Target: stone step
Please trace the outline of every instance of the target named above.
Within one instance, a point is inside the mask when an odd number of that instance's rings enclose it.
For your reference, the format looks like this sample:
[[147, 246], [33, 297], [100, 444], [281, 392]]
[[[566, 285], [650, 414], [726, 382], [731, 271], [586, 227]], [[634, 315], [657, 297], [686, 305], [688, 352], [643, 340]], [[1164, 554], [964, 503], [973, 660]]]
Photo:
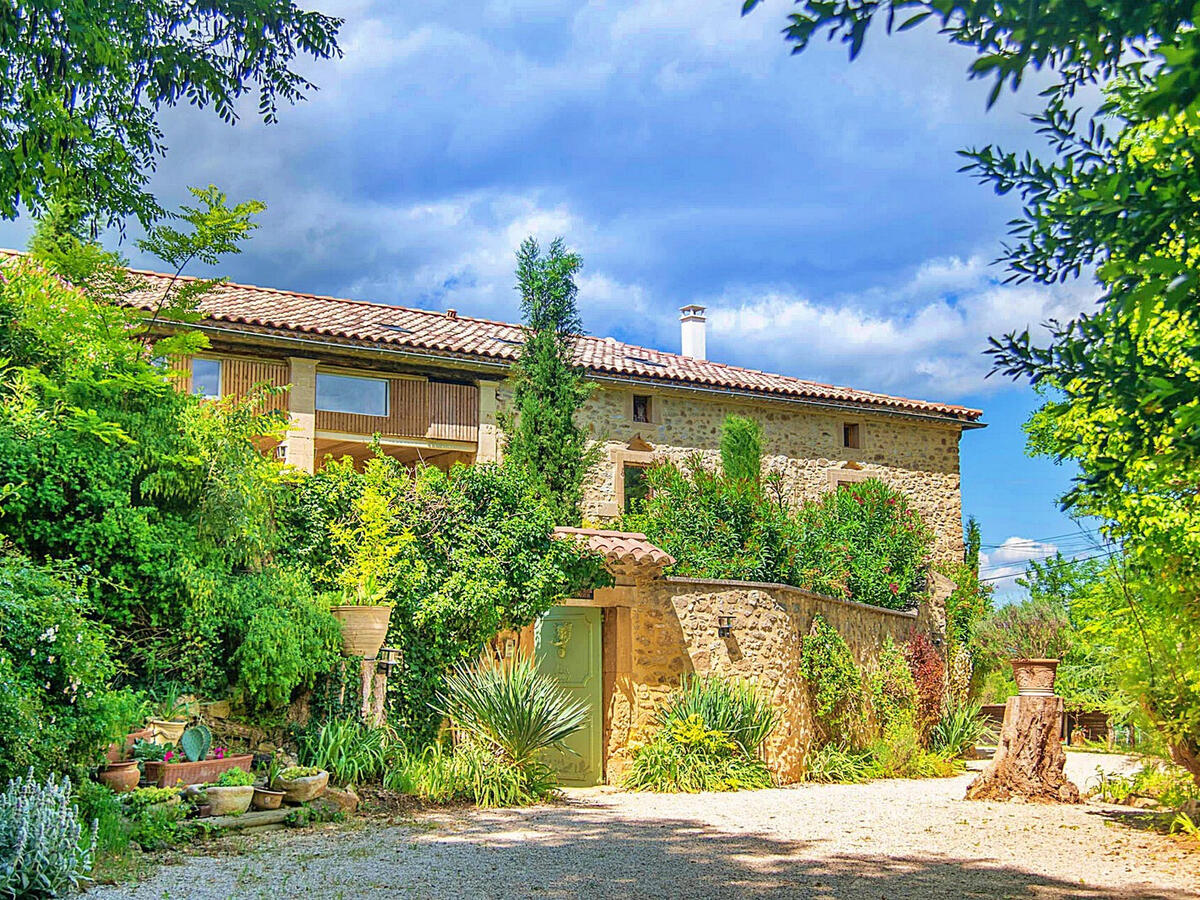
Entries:
[[291, 807], [285, 807], [277, 810], [269, 810], [249, 811], [240, 815], [228, 815], [204, 818], [195, 821], [207, 827], [214, 827], [229, 830], [236, 830], [261, 829], [265, 826], [283, 827], [286, 819], [291, 811]]

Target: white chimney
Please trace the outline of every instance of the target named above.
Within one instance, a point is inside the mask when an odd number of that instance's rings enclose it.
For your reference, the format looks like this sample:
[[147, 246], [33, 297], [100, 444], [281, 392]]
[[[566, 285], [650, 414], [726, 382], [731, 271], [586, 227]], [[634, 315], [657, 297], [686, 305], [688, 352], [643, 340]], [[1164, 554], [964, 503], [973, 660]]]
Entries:
[[697, 304], [691, 304], [681, 308], [681, 355], [700, 360], [706, 360], [706, 326], [705, 307]]

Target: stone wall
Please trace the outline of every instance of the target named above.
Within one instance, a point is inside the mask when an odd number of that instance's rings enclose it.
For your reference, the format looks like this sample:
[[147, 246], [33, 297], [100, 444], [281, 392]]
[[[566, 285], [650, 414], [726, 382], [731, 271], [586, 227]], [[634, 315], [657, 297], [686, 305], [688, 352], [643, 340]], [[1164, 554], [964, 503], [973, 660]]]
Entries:
[[[719, 465], [720, 427], [729, 413], [754, 417], [764, 430], [764, 468], [781, 474], [788, 500], [796, 504], [831, 490], [839, 482], [876, 477], [903, 492], [935, 533], [934, 557], [938, 562], [962, 559], [962, 529], [959, 460], [960, 427], [953, 423], [888, 415], [830, 410], [780, 400], [747, 400], [703, 392], [655, 388], [637, 389], [651, 396], [651, 422], [635, 423], [632, 417], [633, 388], [599, 386], [583, 410], [580, 419], [603, 449], [603, 461], [586, 484], [584, 517], [595, 523], [609, 522], [623, 510], [623, 463], [646, 464], [659, 458], [680, 462], [699, 452], [714, 469]], [[850, 449], [842, 447], [842, 425], [848, 423], [859, 425], [860, 448]], [[510, 397], [507, 385], [498, 392], [501, 405]]]
[[[610, 783], [619, 782], [633, 749], [654, 731], [653, 713], [687, 674], [715, 672], [753, 679], [768, 692], [781, 720], [766, 746], [766, 759], [782, 783], [798, 780], [814, 732], [806, 686], [800, 672], [800, 643], [818, 612], [843, 635], [858, 662], [870, 668], [887, 636], [902, 644], [917, 624], [916, 613], [893, 611], [825, 597], [787, 586], [737, 582], [673, 578], [645, 582], [637, 586], [596, 591], [596, 604], [622, 603], [606, 609], [604, 633], [606, 776]], [[717, 615], [733, 616], [732, 635], [722, 638], [717, 632]]]

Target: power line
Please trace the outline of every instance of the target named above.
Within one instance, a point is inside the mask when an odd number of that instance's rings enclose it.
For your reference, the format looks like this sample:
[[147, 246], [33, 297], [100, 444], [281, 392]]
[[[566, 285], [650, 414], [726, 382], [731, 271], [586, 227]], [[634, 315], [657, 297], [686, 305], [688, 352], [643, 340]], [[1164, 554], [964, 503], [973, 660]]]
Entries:
[[[1095, 560], [1109, 558], [1119, 552], [1120, 547], [1115, 547], [1111, 550], [1090, 556], [1079, 558], [1064, 559], [1060, 562], [1048, 562], [1042, 567], [1054, 569], [1064, 568], [1070, 565]], [[1020, 571], [980, 578], [979, 582], [986, 582], [1000, 580], [1007, 578], [1020, 576], [1032, 571], [1032, 567], [1027, 567]]]
[[1086, 538], [1098, 534], [1098, 529], [1076, 531], [1064, 534], [1040, 538], [1023, 539], [1014, 541], [1010, 540], [999, 544], [987, 543], [981, 543], [980, 546], [984, 548], [996, 549], [1034, 544], [1042, 544], [1057, 540], [1065, 540], [1073, 538]]

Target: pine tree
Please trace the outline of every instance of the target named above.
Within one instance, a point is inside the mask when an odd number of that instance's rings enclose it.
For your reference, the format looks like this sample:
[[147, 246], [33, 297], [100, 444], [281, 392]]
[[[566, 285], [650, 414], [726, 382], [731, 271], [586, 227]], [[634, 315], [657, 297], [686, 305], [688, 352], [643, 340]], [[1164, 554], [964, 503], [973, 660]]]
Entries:
[[980, 558], [981, 542], [981, 534], [978, 520], [973, 516], [969, 516], [966, 522], [964, 540], [964, 563], [978, 575]]
[[557, 508], [561, 524], [577, 524], [580, 520], [584, 478], [598, 456], [597, 448], [589, 448], [587, 433], [574, 419], [577, 412], [592, 392], [583, 369], [573, 363], [574, 342], [582, 332], [582, 321], [578, 311], [575, 275], [583, 264], [580, 255], [567, 251], [561, 238], [554, 239], [545, 255], [531, 236], [522, 243], [517, 253], [517, 288], [520, 292], [525, 335], [524, 344], [512, 372], [513, 396], [512, 409], [501, 416], [501, 425], [507, 437], [505, 463], [525, 467], [548, 501]]

